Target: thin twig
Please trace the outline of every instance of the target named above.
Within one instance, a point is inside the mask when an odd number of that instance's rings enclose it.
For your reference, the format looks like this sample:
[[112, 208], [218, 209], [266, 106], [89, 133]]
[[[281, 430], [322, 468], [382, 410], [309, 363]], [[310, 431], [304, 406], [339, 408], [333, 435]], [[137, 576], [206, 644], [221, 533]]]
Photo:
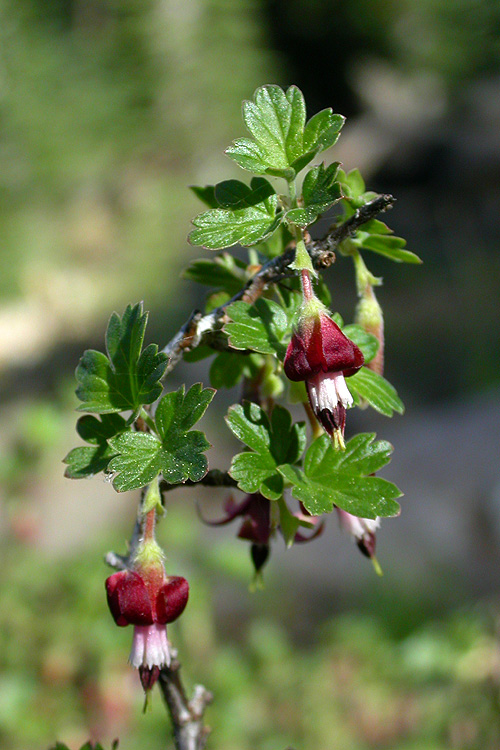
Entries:
[[[243, 288], [226, 303], [205, 315], [198, 311], [194, 311], [188, 320], [163, 349], [169, 359], [165, 374], [171, 372], [180, 360], [185, 350], [193, 350], [202, 343], [209, 344], [215, 348], [220, 348], [219, 333], [226, 320], [226, 308], [235, 301], [255, 302], [271, 284], [275, 283], [293, 274], [289, 267], [295, 256], [295, 247], [291, 246], [281, 255], [268, 261], [251, 278]], [[323, 239], [308, 242], [306, 246], [315, 268], [324, 268], [331, 265], [335, 257], [335, 250], [341, 242], [350, 237], [354, 236], [359, 227], [374, 218], [380, 213], [392, 208], [396, 198], [390, 195], [381, 195], [359, 208], [347, 221], [333, 227]]]
[[186, 692], [181, 680], [180, 673], [181, 666], [177, 658], [177, 653], [173, 649], [170, 667], [165, 667], [160, 670], [159, 686], [171, 717], [176, 750], [204, 750], [210, 729], [204, 725], [203, 717], [206, 709], [213, 699], [213, 695], [201, 685], [195, 686], [191, 700], [187, 698]]

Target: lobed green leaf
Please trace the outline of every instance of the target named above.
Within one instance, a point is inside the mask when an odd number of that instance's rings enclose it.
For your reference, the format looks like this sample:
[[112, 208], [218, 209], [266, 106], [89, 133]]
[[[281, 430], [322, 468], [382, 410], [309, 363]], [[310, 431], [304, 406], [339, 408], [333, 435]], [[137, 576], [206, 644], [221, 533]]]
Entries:
[[208, 470], [208, 463], [204, 452], [211, 446], [204, 434], [190, 429], [204, 414], [215, 393], [211, 388], [203, 389], [201, 383], [192, 385], [186, 394], [183, 386], [176, 391], [166, 394], [159, 403], [155, 415], [155, 424], [158, 435], [136, 432], [126, 432], [110, 440], [109, 443], [116, 454], [109, 463], [108, 470], [116, 473], [113, 482], [115, 489], [120, 492], [139, 488], [153, 481], [160, 473], [169, 484], [179, 484], [187, 480], [200, 481]]
[[283, 407], [276, 405], [269, 419], [265, 412], [254, 402], [244, 402], [243, 405], [235, 405], [229, 409], [226, 421], [233, 434], [252, 450], [238, 454], [233, 458], [230, 469], [230, 474], [238, 483], [238, 487], [245, 492], [253, 493], [259, 492], [269, 499], [276, 500], [283, 494], [283, 480], [277, 468], [282, 463], [296, 464], [304, 450], [306, 442], [306, 430], [304, 422], [293, 424], [290, 413]]
[[114, 312], [110, 318], [106, 334], [106, 343], [107, 355], [94, 350], [87, 350], [81, 359], [76, 371], [76, 377], [79, 384], [75, 393], [82, 403], [77, 410], [104, 414], [130, 410], [134, 412], [143, 405], [151, 403], [160, 396], [162, 389], [160, 380], [164, 373], [167, 365], [167, 356], [159, 351], [156, 345], [151, 344], [141, 353], [148, 313], [142, 313], [142, 303], [133, 306], [129, 304], [121, 318]]
[[289, 328], [288, 318], [282, 307], [274, 301], [260, 298], [254, 305], [240, 301], [235, 302], [229, 306], [226, 311], [232, 322], [227, 323], [224, 327], [224, 331], [228, 334], [231, 347], [242, 350], [249, 350], [264, 354], [275, 354], [279, 359], [283, 359], [286, 352], [286, 346], [285, 342]]
[[293, 485], [293, 494], [313, 516], [330, 512], [336, 506], [356, 516], [367, 518], [374, 518], [378, 516], [391, 516], [399, 514], [399, 506], [395, 499], [402, 495], [396, 486], [384, 479], [370, 475], [389, 462], [393, 447], [385, 441], [373, 442], [375, 434], [362, 434], [356, 436], [347, 443], [345, 452], [336, 451], [327, 435], [323, 435], [316, 439], [306, 453], [303, 469], [289, 464], [281, 465], [278, 470], [286, 481]]
[[115, 451], [108, 445], [108, 440], [124, 431], [129, 429], [126, 420], [118, 414], [103, 414], [100, 419], [96, 417], [88, 415], [81, 417], [77, 423], [77, 433], [91, 446], [77, 447], [70, 451], [62, 461], [67, 465], [65, 472], [65, 477], [75, 479], [88, 478], [107, 470], [110, 459], [115, 455]]
[[[194, 245], [202, 245], [211, 249], [223, 249], [239, 243], [245, 246], [249, 246], [262, 242], [272, 235], [282, 221], [282, 213], [277, 213], [278, 205], [278, 196], [274, 193], [259, 201], [253, 202], [242, 207], [211, 209], [192, 219], [196, 229], [192, 230], [188, 237], [188, 241]], [[256, 188], [256, 192], [262, 192], [262, 188]]]
[[334, 115], [331, 109], [324, 110], [316, 115], [306, 124], [306, 110], [303, 95], [297, 87], [291, 86], [286, 92], [277, 85], [267, 85], [256, 89], [253, 100], [243, 102], [243, 120], [254, 139], [242, 138], [235, 140], [225, 153], [243, 168], [257, 174], [270, 174], [290, 180], [300, 171], [320, 152], [333, 145], [336, 142], [345, 119], [339, 115]]
[[183, 277], [213, 288], [223, 290], [232, 297], [241, 289], [245, 282], [245, 272], [246, 266], [243, 262], [226, 252], [224, 252], [212, 259], [199, 259], [192, 261], [188, 267], [182, 273]]
[[394, 411], [400, 414], [404, 414], [404, 405], [393, 386], [384, 378], [380, 375], [365, 367], [349, 377], [347, 383], [350, 391], [358, 404], [359, 398], [363, 399], [377, 411], [386, 416], [392, 417]]

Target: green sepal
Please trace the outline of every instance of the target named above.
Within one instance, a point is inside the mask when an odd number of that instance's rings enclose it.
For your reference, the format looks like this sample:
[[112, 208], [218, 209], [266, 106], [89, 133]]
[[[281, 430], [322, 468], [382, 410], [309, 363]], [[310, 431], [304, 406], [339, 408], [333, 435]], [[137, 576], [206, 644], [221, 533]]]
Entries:
[[238, 486], [243, 492], [254, 493], [259, 492], [270, 500], [277, 500], [283, 493], [283, 480], [278, 470], [278, 466], [283, 463], [294, 464], [300, 459], [306, 445], [306, 427], [304, 422], [292, 424], [292, 417], [286, 408], [276, 405], [269, 419], [266, 413], [255, 403], [246, 401], [241, 405], [235, 405], [230, 408], [226, 417], [226, 421], [233, 434], [251, 450], [235, 455], [232, 461], [229, 473], [238, 482]]
[[108, 440], [113, 437], [128, 429], [126, 420], [118, 414], [103, 414], [100, 419], [90, 415], [85, 415], [78, 420], [76, 429], [81, 438], [91, 445], [75, 448], [69, 452], [63, 460], [67, 467], [65, 471], [65, 477], [73, 479], [89, 478], [107, 469], [110, 459], [115, 455], [115, 451], [108, 445]]
[[161, 379], [166, 369], [168, 358], [164, 353], [158, 352], [158, 348], [154, 343], [142, 350], [148, 314], [142, 312], [142, 303], [127, 306], [122, 318], [116, 312], [111, 315], [106, 334], [106, 343], [107, 355], [94, 350], [86, 350], [76, 370], [76, 378], [79, 384], [76, 390], [76, 396], [83, 402], [77, 410], [103, 414], [130, 410], [135, 413], [142, 405], [154, 402], [160, 395], [162, 391]]
[[108, 466], [108, 470], [117, 473], [112, 483], [118, 492], [140, 488], [153, 481], [160, 473], [168, 484], [179, 484], [189, 479], [196, 482], [201, 480], [208, 470], [208, 463], [204, 452], [211, 446], [202, 432], [191, 429], [204, 414], [215, 393], [211, 388], [203, 389], [202, 384], [196, 383], [186, 393], [183, 385], [175, 392], [167, 393], [159, 402], [155, 415], [155, 425], [158, 435], [138, 432], [126, 432], [109, 441], [116, 454]]
[[404, 405], [393, 386], [382, 376], [364, 366], [356, 373], [348, 378], [347, 384], [356, 404], [360, 403], [360, 399], [364, 400], [377, 411], [382, 414], [389, 417], [393, 416], [394, 411], [400, 414], [404, 414]]
[[388, 463], [393, 449], [387, 441], [374, 441], [375, 433], [364, 433], [356, 436], [347, 442], [345, 451], [337, 451], [327, 435], [322, 435], [312, 443], [305, 456], [303, 469], [289, 464], [280, 466], [279, 471], [285, 480], [291, 484], [293, 494], [304, 506], [311, 515], [319, 515], [330, 512], [336, 506], [356, 516], [370, 518], [399, 515], [400, 509], [396, 499], [402, 494], [396, 486], [384, 479], [371, 475]]

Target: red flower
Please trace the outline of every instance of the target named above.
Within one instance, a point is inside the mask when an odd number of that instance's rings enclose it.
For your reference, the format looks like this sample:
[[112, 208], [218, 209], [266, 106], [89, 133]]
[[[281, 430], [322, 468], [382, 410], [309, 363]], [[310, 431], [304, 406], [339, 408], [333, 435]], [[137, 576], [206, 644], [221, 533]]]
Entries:
[[[236, 502], [231, 495], [224, 504], [225, 517], [215, 521], [210, 521], [202, 517], [203, 521], [210, 525], [226, 525], [238, 517], [243, 519], [237, 537], [251, 542], [251, 557], [257, 574], [263, 567], [268, 559], [271, 539], [275, 532], [276, 527], [271, 524], [271, 501], [259, 493], [246, 495], [240, 502]], [[318, 517], [310, 516], [301, 504], [300, 512], [294, 513], [297, 518], [310, 524], [313, 528], [311, 534], [307, 535], [298, 530], [293, 540], [298, 543], [312, 540], [321, 534], [323, 530], [323, 521]]]
[[141, 680], [145, 690], [150, 689], [158, 677], [160, 667], [170, 665], [170, 656], [165, 624], [172, 622], [182, 614], [188, 600], [189, 588], [187, 580], [182, 577], [166, 577], [162, 565], [155, 565], [140, 572], [129, 570], [120, 571], [110, 576], [105, 583], [109, 608], [117, 626], [134, 625], [134, 637], [129, 660], [132, 665], [140, 670]]
[[293, 381], [305, 381], [311, 406], [316, 417], [327, 433], [331, 436], [335, 433], [341, 444], [344, 432], [346, 408], [352, 405], [353, 400], [345, 382], [345, 377], [352, 375], [360, 369], [364, 363], [364, 357], [357, 345], [345, 336], [337, 324], [323, 310], [301, 318], [288, 347], [284, 362], [284, 370], [288, 378]]

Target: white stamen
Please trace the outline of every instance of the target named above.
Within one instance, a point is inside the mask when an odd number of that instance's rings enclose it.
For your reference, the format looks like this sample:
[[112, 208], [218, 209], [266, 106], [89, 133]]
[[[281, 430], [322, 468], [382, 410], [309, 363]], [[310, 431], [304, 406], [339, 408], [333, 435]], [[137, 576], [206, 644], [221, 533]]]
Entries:
[[150, 668], [156, 666], [161, 667], [170, 665], [170, 655], [168, 642], [166, 632], [166, 625], [155, 623], [154, 624], [145, 626], [134, 626], [134, 634], [132, 647], [129, 659], [129, 663], [136, 668], [143, 666]]

